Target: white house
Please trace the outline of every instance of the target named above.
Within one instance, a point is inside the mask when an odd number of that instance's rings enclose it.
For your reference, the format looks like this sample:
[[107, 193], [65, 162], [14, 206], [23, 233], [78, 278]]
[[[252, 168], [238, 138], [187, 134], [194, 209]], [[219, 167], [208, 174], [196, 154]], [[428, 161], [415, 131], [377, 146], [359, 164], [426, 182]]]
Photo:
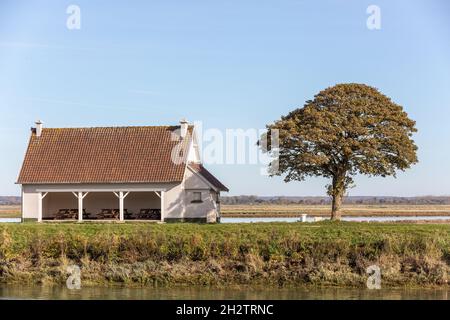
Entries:
[[67, 220], [145, 220], [215, 222], [220, 220], [220, 192], [229, 190], [208, 171], [202, 166], [194, 127], [183, 121], [177, 126], [107, 127], [81, 128], [44, 128], [39, 120], [31, 131], [31, 135], [23, 164], [17, 183], [22, 185], [22, 217], [24, 221]]

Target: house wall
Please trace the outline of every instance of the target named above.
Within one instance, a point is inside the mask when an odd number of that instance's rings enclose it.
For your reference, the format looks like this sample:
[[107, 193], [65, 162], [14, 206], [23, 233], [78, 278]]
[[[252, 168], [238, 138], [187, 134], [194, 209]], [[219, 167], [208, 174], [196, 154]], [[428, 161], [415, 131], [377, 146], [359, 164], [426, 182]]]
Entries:
[[27, 191], [27, 189], [25, 185], [22, 192], [22, 217], [24, 220], [33, 219], [37, 219], [38, 217], [38, 202], [39, 200], [38, 193], [34, 192], [31, 192]]
[[[167, 191], [165, 199], [166, 207], [165, 218], [168, 220], [177, 220], [215, 222], [219, 214], [215, 200], [216, 198], [216, 192], [211, 189], [210, 185], [205, 182], [200, 176], [187, 168], [184, 179], [184, 183], [177, 186]], [[192, 202], [194, 198], [194, 192], [201, 192], [202, 202], [200, 203]]]
[[[199, 189], [185, 189], [185, 217], [194, 218], [199, 217], [206, 218], [206, 222], [215, 222], [218, 217], [218, 213], [217, 208], [215, 205], [214, 196], [215, 192], [211, 190]], [[194, 192], [201, 192], [201, 196], [202, 202], [200, 203], [192, 202], [193, 200]]]
[[182, 219], [184, 215], [184, 198], [183, 196], [184, 188], [182, 183], [171, 188], [165, 192], [164, 199], [165, 208], [164, 213], [164, 219]]

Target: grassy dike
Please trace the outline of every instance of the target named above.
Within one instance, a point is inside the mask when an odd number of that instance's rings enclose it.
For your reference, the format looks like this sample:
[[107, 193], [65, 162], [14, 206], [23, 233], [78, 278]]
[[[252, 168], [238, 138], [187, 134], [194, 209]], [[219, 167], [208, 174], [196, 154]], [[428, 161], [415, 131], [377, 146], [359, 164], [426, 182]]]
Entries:
[[450, 225], [322, 222], [304, 224], [296, 223], [233, 224], [221, 225], [181, 224], [75, 224], [16, 224], [0, 225], [0, 282], [19, 283], [64, 284], [67, 278], [67, 265], [78, 264], [81, 268], [83, 285], [94, 284], [120, 283], [131, 286], [138, 285], [212, 285], [217, 286], [240, 285], [293, 286], [309, 285], [364, 286], [367, 278], [365, 271], [367, 266], [377, 264], [382, 270], [382, 286], [445, 286], [449, 277], [450, 265]]

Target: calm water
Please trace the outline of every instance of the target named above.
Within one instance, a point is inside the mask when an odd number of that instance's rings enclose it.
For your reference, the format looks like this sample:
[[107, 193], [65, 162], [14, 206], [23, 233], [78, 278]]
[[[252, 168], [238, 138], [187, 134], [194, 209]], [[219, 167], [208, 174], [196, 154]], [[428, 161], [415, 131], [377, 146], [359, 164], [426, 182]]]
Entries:
[[21, 218], [0, 218], [0, 223], [19, 223], [21, 222]]
[[[407, 221], [419, 221], [442, 220], [450, 220], [450, 216], [385, 216], [381, 217], [371, 216], [363, 216], [359, 217], [355, 216], [356, 217], [343, 217], [342, 219], [343, 221], [366, 222], [384, 222]], [[221, 220], [222, 223], [247, 223], [270, 222], [299, 222], [301, 217], [242, 217], [232, 218], [222, 217]], [[307, 217], [307, 222], [313, 222], [315, 218], [311, 217]]]
[[89, 287], [78, 290], [69, 290], [64, 287], [40, 287], [0, 285], [0, 299], [85, 299], [100, 299], [104, 300], [115, 299], [137, 300], [182, 299], [206, 300], [211, 299], [225, 300], [232, 299], [246, 300], [250, 299], [261, 300], [265, 299], [284, 300], [290, 299], [295, 300], [354, 300], [381, 299], [400, 300], [404, 299], [437, 300], [448, 300], [450, 296], [450, 289], [431, 290], [417, 289], [384, 289], [378, 290], [331, 288], [320, 288], [308, 289], [304, 288], [274, 289], [261, 288], [243, 289], [220, 289], [200, 287], [182, 288], [133, 288], [111, 287]]
[[[369, 216], [363, 216], [359, 217], [343, 217], [342, 219], [343, 221], [366, 222], [384, 222], [407, 221], [416, 221], [445, 220], [450, 220], [450, 216], [385, 216], [381, 217]], [[301, 217], [244, 217], [232, 218], [222, 217], [221, 220], [222, 223], [247, 223], [270, 222], [299, 222]], [[21, 223], [21, 218], [0, 218], [0, 223]], [[307, 217], [307, 222], [314, 222], [314, 217]]]

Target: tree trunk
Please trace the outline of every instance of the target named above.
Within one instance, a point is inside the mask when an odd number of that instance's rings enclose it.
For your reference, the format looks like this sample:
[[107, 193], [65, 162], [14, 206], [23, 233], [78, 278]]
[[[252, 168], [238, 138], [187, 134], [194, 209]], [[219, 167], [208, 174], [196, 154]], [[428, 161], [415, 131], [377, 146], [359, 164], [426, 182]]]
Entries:
[[333, 177], [331, 193], [332, 199], [332, 205], [331, 220], [340, 220], [341, 218], [341, 208], [343, 197], [344, 196], [346, 187], [345, 186], [345, 173], [337, 176]]
[[331, 220], [340, 220], [341, 218], [341, 206], [342, 202], [343, 194], [336, 194], [332, 196], [332, 205]]

